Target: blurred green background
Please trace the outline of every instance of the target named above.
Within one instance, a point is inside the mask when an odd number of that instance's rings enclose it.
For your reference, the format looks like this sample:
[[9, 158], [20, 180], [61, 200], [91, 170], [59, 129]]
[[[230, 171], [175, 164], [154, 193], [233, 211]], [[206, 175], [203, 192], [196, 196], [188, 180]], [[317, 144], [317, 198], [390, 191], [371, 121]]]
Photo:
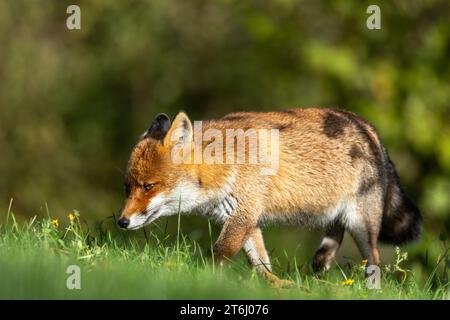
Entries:
[[[118, 212], [123, 202], [123, 173], [130, 150], [157, 113], [165, 112], [172, 116], [182, 109], [195, 120], [219, 117], [231, 111], [254, 110], [279, 110], [305, 106], [341, 107], [358, 113], [377, 127], [396, 165], [404, 187], [421, 208], [425, 222], [425, 232], [421, 242], [409, 248], [416, 268], [429, 268], [438, 254], [443, 252], [443, 240], [450, 229], [450, 4], [447, 0], [357, 1], [302, 1], [284, 0], [262, 1], [139, 0], [115, 1], [7, 0], [0, 2], [0, 215], [5, 216], [10, 199], [14, 198], [13, 211], [22, 218], [45, 214], [44, 203], [48, 204], [52, 216], [65, 220], [68, 212], [75, 208], [92, 223]], [[318, 233], [296, 228], [270, 227], [267, 233], [267, 246], [282, 263], [285, 252], [307, 263], [319, 241]], [[194, 217], [182, 217], [183, 232], [201, 242], [209, 242], [207, 221]], [[70, 3], [81, 6], [81, 30], [68, 30], [66, 8]], [[378, 4], [381, 9], [382, 30], [367, 30], [368, 4]], [[348, 236], [342, 255], [359, 259]], [[168, 219], [169, 231], [177, 224], [176, 217]]]

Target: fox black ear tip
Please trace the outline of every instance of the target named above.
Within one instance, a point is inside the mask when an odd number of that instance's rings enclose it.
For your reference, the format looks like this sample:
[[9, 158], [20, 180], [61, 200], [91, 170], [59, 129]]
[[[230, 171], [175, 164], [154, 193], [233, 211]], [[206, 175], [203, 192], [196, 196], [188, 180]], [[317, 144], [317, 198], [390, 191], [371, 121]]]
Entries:
[[167, 114], [163, 113], [159, 113], [155, 118], [153, 123], [157, 125], [158, 126], [162, 127], [166, 130], [168, 130], [168, 127], [170, 127], [170, 119]]
[[144, 133], [143, 138], [154, 137], [152, 138], [159, 139], [159, 140], [163, 139], [165, 135], [168, 131], [170, 127], [171, 123], [170, 118], [164, 113], [160, 113], [155, 116], [155, 117], [153, 121], [148, 130]]
[[169, 116], [165, 113], [158, 113], [155, 118], [155, 119], [159, 121], [162, 120], [170, 120]]

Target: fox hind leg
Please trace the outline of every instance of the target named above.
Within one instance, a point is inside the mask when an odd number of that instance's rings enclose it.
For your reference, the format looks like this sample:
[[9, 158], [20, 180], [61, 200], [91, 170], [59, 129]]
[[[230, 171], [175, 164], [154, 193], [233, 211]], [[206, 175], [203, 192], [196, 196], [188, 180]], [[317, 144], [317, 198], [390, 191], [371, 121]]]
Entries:
[[330, 268], [331, 264], [335, 257], [336, 253], [342, 242], [345, 230], [344, 227], [338, 224], [333, 224], [335, 225], [330, 226], [326, 231], [325, 237], [323, 238], [318, 250], [316, 252], [314, 256], [312, 265], [314, 272], [318, 273], [319, 272], [328, 270]]
[[380, 259], [377, 244], [378, 236], [380, 231], [383, 208], [381, 205], [380, 196], [376, 191], [370, 195], [364, 196], [357, 202], [356, 211], [354, 214], [356, 214], [357, 218], [355, 218], [352, 224], [348, 226], [349, 231], [355, 241], [363, 259], [367, 259], [367, 266], [380, 264]]
[[353, 227], [350, 231], [351, 234], [356, 243], [359, 250], [361, 254], [362, 258], [367, 260], [366, 266], [374, 265], [378, 265], [380, 262], [379, 253], [377, 247], [377, 236], [375, 232], [368, 230], [368, 227], [364, 225], [361, 225], [357, 227]]

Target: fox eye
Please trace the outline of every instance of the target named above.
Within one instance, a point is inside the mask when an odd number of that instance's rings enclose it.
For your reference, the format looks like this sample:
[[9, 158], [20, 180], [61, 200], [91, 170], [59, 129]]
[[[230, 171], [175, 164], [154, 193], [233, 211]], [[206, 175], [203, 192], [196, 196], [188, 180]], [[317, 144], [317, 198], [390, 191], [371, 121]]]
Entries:
[[153, 183], [147, 183], [143, 185], [144, 192], [145, 190], [146, 192], [150, 190], [154, 187], [155, 184]]

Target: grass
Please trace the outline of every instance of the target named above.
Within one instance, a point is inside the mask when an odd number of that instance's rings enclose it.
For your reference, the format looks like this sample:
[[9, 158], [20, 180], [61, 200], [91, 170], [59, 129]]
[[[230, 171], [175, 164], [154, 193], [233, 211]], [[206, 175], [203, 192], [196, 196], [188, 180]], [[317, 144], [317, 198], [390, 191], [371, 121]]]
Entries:
[[[343, 266], [337, 265], [324, 275], [317, 277], [307, 268], [298, 266], [295, 260], [289, 271], [277, 270], [279, 276], [295, 281], [295, 285], [289, 288], [277, 289], [272, 288], [255, 274], [242, 259], [235, 259], [223, 268], [214, 268], [211, 256], [211, 246], [205, 249], [184, 237], [178, 224], [176, 241], [170, 242], [144, 229], [144, 238], [134, 237], [113, 227], [113, 221], [98, 224], [95, 230], [90, 230], [77, 212], [73, 213], [62, 226], [59, 221], [50, 218], [40, 219], [34, 218], [27, 222], [19, 224], [9, 210], [5, 221], [0, 226], [0, 299], [7, 299], [448, 299], [448, 282], [438, 275], [438, 269], [446, 268], [449, 260], [448, 250], [442, 254], [435, 267], [424, 283], [417, 283], [412, 272], [403, 269], [402, 265], [407, 258], [406, 254], [397, 249], [395, 263], [382, 268], [381, 290], [371, 290], [367, 288], [362, 263], [356, 263]], [[81, 272], [81, 289], [69, 290], [65, 283], [71, 275], [66, 273], [69, 265], [79, 265]]]

